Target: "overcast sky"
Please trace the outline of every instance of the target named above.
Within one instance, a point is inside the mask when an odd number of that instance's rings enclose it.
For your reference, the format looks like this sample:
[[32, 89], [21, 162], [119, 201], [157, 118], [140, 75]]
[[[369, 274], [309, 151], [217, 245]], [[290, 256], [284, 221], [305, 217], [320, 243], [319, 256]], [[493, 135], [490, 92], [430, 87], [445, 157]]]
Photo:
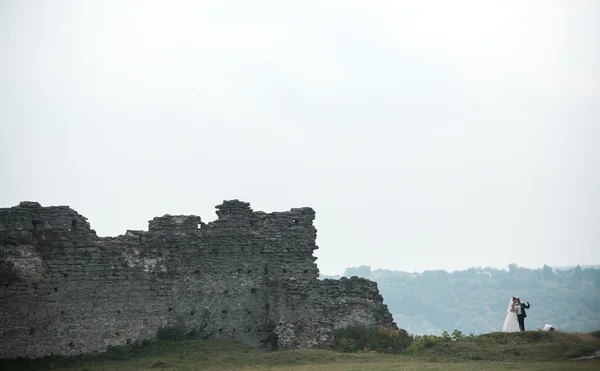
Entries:
[[316, 210], [318, 268], [325, 274], [341, 274], [346, 267], [364, 264], [379, 268], [414, 271], [433, 269], [457, 270], [475, 266], [507, 267], [512, 262], [528, 267], [600, 264], [600, 1], [507, 1], [376, 1], [256, 1], [50, 1], [0, 0], [0, 164], [1, 178], [0, 207], [11, 207], [26, 199], [47, 205], [69, 205], [88, 218], [100, 236], [120, 235], [127, 229], [147, 229], [147, 221], [162, 214], [197, 214], [206, 222], [216, 219], [214, 206], [234, 197], [251, 203], [254, 210], [281, 211], [308, 205]]

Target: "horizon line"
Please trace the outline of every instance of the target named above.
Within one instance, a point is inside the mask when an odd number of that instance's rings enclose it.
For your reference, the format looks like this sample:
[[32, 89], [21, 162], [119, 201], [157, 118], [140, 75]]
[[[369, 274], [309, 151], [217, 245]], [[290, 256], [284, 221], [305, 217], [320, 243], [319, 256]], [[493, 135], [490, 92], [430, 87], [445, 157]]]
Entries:
[[[451, 273], [465, 271], [473, 269], [478, 270], [493, 269], [495, 270], [508, 271], [508, 269], [504, 268], [489, 266], [473, 266], [468, 268], [462, 269], [447, 270], [445, 269], [431, 269], [417, 270], [411, 271], [398, 269], [378, 268], [373, 269], [370, 265], [361, 265], [359, 266], [346, 267], [345, 270], [352, 268], [369, 267], [371, 272], [378, 271], [387, 271], [409, 273], [419, 273], [437, 271], [443, 271]], [[573, 269], [578, 266], [583, 269], [590, 268], [595, 269], [600, 268], [600, 263], [596, 264], [577, 264], [573, 265], [553, 266], [545, 264], [539, 267], [533, 268], [522, 266], [517, 265], [517, 268], [523, 268], [531, 270], [543, 269], [544, 266], [548, 266], [553, 269]], [[322, 276], [343, 276], [345, 273], [333, 274], [325, 274], [320, 272], [319, 274]]]

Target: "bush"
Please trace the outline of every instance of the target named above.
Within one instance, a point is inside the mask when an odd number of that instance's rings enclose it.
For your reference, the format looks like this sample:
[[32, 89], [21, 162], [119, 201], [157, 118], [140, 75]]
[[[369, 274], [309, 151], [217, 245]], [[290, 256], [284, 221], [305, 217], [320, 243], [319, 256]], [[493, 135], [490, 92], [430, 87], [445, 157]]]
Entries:
[[416, 336], [407, 350], [410, 352], [417, 352], [426, 349], [431, 348], [436, 345], [439, 344], [452, 341], [451, 337], [446, 331], [442, 336], [428, 335]]
[[[438, 344], [450, 342], [460, 341], [466, 338], [460, 330], [455, 329], [450, 335], [446, 330], [440, 335], [442, 336], [428, 335], [416, 336], [413, 340], [408, 349], [409, 352], [416, 352], [433, 347]], [[473, 339], [475, 334], [470, 334], [468, 338]]]
[[452, 340], [454, 341], [458, 341], [463, 339], [463, 333], [459, 330], [455, 329], [452, 334], [451, 337]]
[[162, 327], [158, 329], [157, 334], [157, 340], [174, 341], [180, 341], [188, 339], [188, 331], [184, 327], [180, 326], [174, 326], [170, 327]]
[[412, 341], [412, 337], [402, 330], [391, 329], [383, 327], [378, 329], [360, 326], [353, 326], [334, 331], [334, 349], [344, 352], [352, 352], [363, 351], [368, 352], [373, 351], [383, 353], [398, 353], [409, 347]]

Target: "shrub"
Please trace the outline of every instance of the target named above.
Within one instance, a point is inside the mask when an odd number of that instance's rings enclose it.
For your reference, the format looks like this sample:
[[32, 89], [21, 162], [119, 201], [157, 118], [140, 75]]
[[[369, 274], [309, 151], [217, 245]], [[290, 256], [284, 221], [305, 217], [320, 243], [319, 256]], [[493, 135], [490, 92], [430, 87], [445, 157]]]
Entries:
[[432, 335], [428, 335], [416, 336], [413, 340], [408, 349], [409, 352], [416, 352], [433, 347], [438, 344], [448, 342], [452, 342], [464, 340], [465, 338], [473, 339], [475, 334], [471, 334], [467, 337], [464, 336], [460, 330], [455, 329], [450, 335], [446, 330], [439, 336]]
[[410, 352], [417, 352], [422, 350], [427, 349], [439, 344], [452, 341], [452, 337], [446, 332], [442, 336], [426, 335], [416, 336], [407, 350]]
[[412, 341], [412, 337], [402, 330], [391, 329], [383, 327], [378, 329], [361, 326], [353, 326], [340, 329], [334, 331], [334, 348], [339, 351], [345, 352], [370, 351], [374, 351], [382, 353], [398, 353], [409, 347]]
[[157, 334], [157, 339], [167, 341], [180, 341], [188, 339], [188, 331], [184, 327], [180, 326], [173, 326], [171, 327], [162, 327], [158, 329]]
[[459, 330], [455, 329], [452, 334], [451, 337], [453, 341], [458, 341], [463, 339], [463, 333]]

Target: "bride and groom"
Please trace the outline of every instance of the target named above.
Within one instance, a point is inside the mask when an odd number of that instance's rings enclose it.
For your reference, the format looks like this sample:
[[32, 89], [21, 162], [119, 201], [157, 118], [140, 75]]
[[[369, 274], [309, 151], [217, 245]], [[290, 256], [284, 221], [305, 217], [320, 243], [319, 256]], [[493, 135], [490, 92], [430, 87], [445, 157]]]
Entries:
[[529, 302], [525, 303], [527, 304], [521, 302], [520, 298], [512, 297], [509, 303], [507, 311], [507, 315], [503, 327], [503, 332], [512, 332], [525, 331], [524, 319], [527, 317], [525, 309], [531, 308]]

